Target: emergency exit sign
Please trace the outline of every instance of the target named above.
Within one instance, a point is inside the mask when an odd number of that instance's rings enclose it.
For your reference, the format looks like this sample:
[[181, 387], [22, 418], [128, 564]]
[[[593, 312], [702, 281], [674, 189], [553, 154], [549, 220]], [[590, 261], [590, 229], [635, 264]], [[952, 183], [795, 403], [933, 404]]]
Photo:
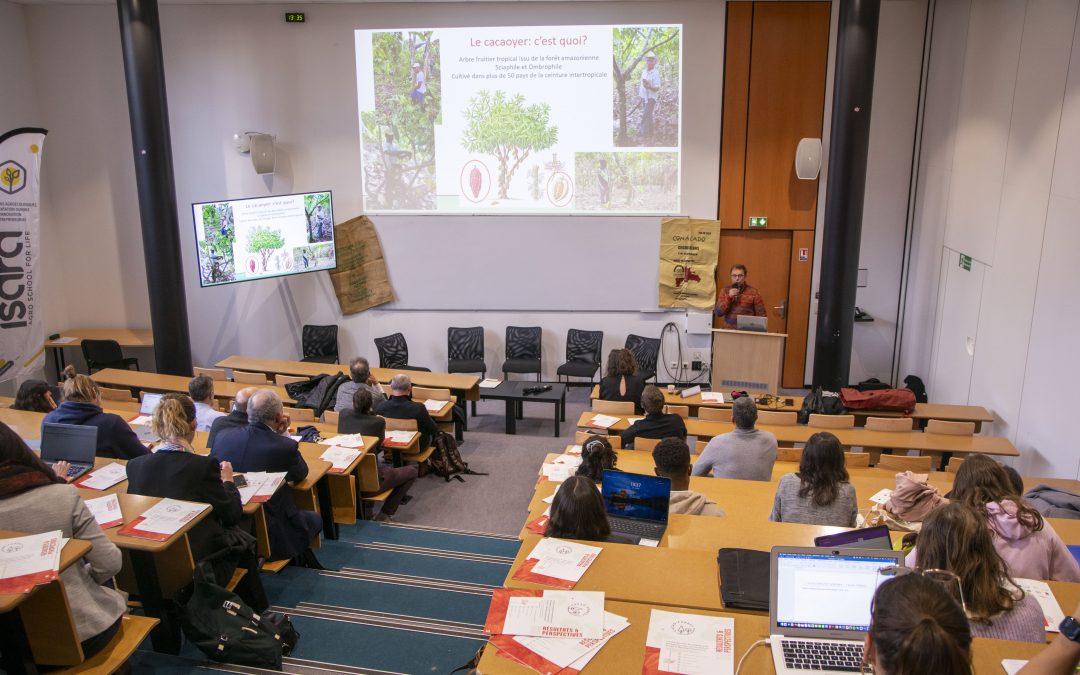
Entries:
[[972, 259], [969, 255], [960, 254], [959, 259], [959, 266], [966, 271], [970, 271], [972, 267]]
[[767, 228], [768, 218], [761, 216], [750, 216], [749, 219], [749, 228]]

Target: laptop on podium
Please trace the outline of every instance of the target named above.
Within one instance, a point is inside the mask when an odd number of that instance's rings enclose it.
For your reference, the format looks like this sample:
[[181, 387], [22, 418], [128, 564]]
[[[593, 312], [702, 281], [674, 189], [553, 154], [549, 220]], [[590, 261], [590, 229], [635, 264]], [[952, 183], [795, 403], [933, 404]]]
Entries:
[[658, 542], [662, 537], [667, 525], [671, 491], [670, 479], [666, 478], [609, 470], [605, 470], [602, 479], [601, 491], [607, 517], [612, 531], [628, 536], [637, 544], [646, 539]]
[[763, 317], [747, 315], [738, 315], [736, 318], [736, 326], [737, 330], [760, 332], [767, 332], [767, 317]]

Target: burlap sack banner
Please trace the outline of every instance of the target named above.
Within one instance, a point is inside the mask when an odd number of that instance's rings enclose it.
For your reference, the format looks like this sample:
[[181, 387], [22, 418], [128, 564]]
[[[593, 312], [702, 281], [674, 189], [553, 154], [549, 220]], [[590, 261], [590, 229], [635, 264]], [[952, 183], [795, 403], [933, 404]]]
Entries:
[[337, 257], [337, 268], [329, 273], [342, 314], [353, 314], [394, 300], [378, 236], [373, 224], [367, 216], [360, 216], [334, 226]]
[[716, 298], [715, 272], [719, 253], [720, 221], [682, 218], [665, 219], [661, 224], [659, 277], [659, 306], [664, 307], [684, 307], [700, 309], [713, 309]]

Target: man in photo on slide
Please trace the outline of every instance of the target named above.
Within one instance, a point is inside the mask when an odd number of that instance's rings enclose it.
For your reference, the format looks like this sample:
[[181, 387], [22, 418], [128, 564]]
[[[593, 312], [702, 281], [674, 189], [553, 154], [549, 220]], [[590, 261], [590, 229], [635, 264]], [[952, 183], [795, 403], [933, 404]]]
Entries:
[[759, 291], [755, 288], [747, 284], [747, 267], [742, 264], [734, 264], [730, 270], [731, 284], [723, 287], [718, 294], [718, 300], [715, 310], [715, 315], [723, 317], [726, 328], [735, 329], [737, 325], [737, 316], [741, 315], [758, 316], [766, 317], [766, 311], [763, 299]]
[[651, 137], [653, 130], [653, 117], [661, 84], [661, 77], [659, 72], [656, 68], [657, 58], [655, 53], [649, 52], [646, 56], [646, 68], [642, 74], [638, 93], [640, 98], [644, 101], [644, 109], [640, 129], [642, 144]]

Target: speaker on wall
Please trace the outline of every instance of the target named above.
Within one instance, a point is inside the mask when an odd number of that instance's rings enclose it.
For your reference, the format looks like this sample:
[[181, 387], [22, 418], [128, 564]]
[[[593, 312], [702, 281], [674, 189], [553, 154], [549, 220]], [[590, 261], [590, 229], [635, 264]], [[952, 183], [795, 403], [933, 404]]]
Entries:
[[257, 174], [273, 174], [275, 167], [275, 158], [274, 137], [268, 134], [254, 133], [249, 135], [251, 160]]
[[819, 138], [802, 138], [799, 143], [796, 151], [795, 164], [796, 176], [802, 180], [814, 180], [818, 178], [822, 159], [822, 144]]

